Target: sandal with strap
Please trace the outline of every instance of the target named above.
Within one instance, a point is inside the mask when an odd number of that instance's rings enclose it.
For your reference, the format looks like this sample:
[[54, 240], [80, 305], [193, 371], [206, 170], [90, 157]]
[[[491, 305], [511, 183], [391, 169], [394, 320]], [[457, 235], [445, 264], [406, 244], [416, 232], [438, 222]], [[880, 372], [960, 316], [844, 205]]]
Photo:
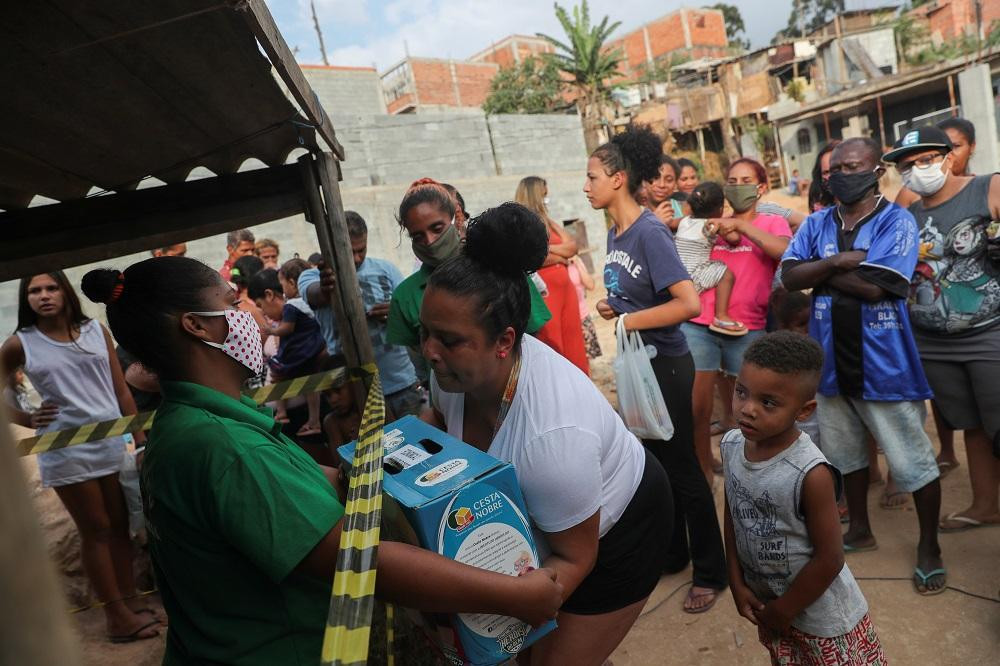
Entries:
[[[923, 596], [930, 596], [942, 593], [947, 589], [947, 571], [943, 568], [938, 568], [926, 573], [924, 573], [920, 567], [915, 567], [913, 581], [916, 591]], [[935, 589], [931, 589], [926, 585], [931, 579], [938, 576], [944, 577], [945, 584]]]
[[713, 318], [713, 323], [708, 328], [712, 331], [722, 334], [734, 337], [738, 337], [746, 335], [749, 331], [742, 322], [724, 320], [717, 318]]
[[146, 640], [160, 636], [160, 631], [155, 631], [151, 634], [147, 635], [139, 635], [144, 631], [160, 624], [156, 619], [136, 629], [133, 633], [125, 635], [108, 635], [107, 637], [110, 642], [114, 644], [121, 644], [134, 642], [142, 640]]

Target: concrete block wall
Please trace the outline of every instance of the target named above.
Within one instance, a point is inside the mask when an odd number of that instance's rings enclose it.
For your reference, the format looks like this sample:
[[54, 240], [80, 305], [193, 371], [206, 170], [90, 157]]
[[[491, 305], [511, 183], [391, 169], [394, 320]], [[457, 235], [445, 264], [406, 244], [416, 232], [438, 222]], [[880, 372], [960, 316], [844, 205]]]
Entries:
[[511, 115], [492, 116], [488, 119], [498, 166], [501, 174], [544, 175], [546, 171], [579, 169], [582, 178], [587, 156], [579, 117], [574, 115]]
[[355, 117], [354, 121], [338, 128], [338, 136], [347, 150], [347, 160], [343, 165], [343, 183], [345, 187], [380, 185], [397, 183], [408, 184], [419, 177], [430, 176], [440, 180], [496, 175], [484, 114], [480, 113], [461, 113]]
[[359, 115], [373, 115], [386, 113], [380, 78], [375, 68], [360, 68], [311, 65], [303, 65], [301, 68], [307, 80], [337, 128], [347, 118]]
[[409, 183], [419, 177], [427, 176], [442, 180], [489, 177], [497, 174], [526, 175], [584, 168], [586, 156], [580, 122], [576, 115], [502, 115], [486, 117], [480, 110], [448, 111], [439, 113], [354, 117], [337, 126], [338, 136], [347, 151], [348, 159], [343, 165], [344, 187], [389, 185], [395, 183]]

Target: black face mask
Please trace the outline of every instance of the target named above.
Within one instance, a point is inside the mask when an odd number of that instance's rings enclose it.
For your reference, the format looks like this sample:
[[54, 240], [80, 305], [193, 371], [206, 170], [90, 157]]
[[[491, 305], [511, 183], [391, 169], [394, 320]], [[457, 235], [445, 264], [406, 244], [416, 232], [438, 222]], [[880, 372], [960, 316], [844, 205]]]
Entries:
[[851, 205], [863, 198], [867, 192], [878, 185], [878, 178], [877, 169], [870, 171], [848, 174], [843, 173], [839, 171], [831, 174], [828, 183], [830, 191], [840, 203]]

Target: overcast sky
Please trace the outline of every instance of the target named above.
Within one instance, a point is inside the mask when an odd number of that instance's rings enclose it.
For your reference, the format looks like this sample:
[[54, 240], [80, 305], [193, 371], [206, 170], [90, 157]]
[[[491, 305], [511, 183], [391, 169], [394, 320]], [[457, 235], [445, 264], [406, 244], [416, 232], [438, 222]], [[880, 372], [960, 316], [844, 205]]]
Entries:
[[[562, 33], [550, 2], [543, 0], [314, 0], [331, 64], [351, 66], [375, 66], [381, 71], [403, 59], [406, 47], [413, 56], [464, 59], [512, 33], [531, 34], [543, 32], [558, 38]], [[289, 45], [298, 48], [298, 61], [305, 64], [318, 64], [322, 62], [307, 0], [268, 0], [268, 5]], [[592, 20], [609, 15], [612, 21], [620, 21], [619, 36], [647, 22], [684, 6], [697, 7], [698, 3], [679, 0], [589, 0]], [[793, 0], [729, 0], [740, 8], [752, 47], [766, 46], [775, 33], [786, 25]], [[563, 0], [560, 4], [570, 8], [575, 0]], [[852, 0], [863, 5], [866, 0]], [[868, 0], [873, 5], [879, 0]]]

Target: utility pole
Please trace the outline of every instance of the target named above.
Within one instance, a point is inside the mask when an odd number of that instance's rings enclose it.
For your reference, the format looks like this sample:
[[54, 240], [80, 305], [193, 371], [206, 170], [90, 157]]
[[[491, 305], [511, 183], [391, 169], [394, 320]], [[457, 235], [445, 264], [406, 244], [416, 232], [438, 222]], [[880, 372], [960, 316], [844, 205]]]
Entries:
[[329, 66], [329, 62], [326, 51], [323, 37], [317, 15], [314, 0], [310, 0], [310, 4], [313, 22], [318, 38], [321, 55], [324, 65]]
[[984, 28], [982, 18], [982, 4], [981, 0], [975, 0], [976, 26], [977, 48], [977, 63], [982, 59], [982, 44], [984, 33]]

